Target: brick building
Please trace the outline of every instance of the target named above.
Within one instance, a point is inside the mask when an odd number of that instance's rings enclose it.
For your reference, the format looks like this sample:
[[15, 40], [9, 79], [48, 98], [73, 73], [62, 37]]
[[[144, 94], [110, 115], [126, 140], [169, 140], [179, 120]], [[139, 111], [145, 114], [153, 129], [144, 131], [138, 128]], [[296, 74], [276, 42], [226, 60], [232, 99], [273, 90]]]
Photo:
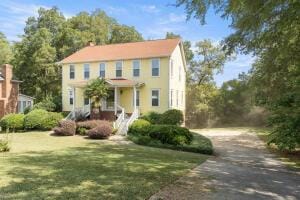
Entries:
[[16, 113], [17, 111], [18, 105], [17, 107], [18, 102], [19, 90], [19, 84], [21, 81], [14, 80], [13, 77], [13, 68], [10, 64], [6, 64], [1, 66], [0, 71], [0, 119], [5, 115], [11, 113]]

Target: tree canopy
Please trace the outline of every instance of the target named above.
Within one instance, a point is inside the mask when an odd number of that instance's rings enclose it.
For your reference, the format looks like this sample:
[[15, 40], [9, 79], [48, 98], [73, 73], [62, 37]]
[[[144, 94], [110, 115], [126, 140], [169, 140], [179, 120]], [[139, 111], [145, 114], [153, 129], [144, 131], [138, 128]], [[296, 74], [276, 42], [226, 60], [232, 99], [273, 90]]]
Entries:
[[7, 63], [11, 60], [12, 54], [11, 47], [4, 34], [0, 32], [0, 65]]
[[184, 6], [187, 14], [187, 18], [194, 17], [200, 20], [201, 24], [205, 24], [205, 17], [209, 9], [212, 8], [224, 18], [229, 19], [231, 26], [234, 30], [229, 36], [224, 39], [225, 48], [228, 54], [238, 50], [247, 53], [251, 53], [257, 56], [257, 60], [253, 66], [251, 76], [252, 83], [255, 91], [255, 95], [258, 105], [262, 105], [270, 111], [271, 115], [270, 120], [270, 124], [273, 128], [271, 143], [275, 143], [279, 148], [291, 150], [295, 149], [300, 143], [300, 66], [300, 58], [299, 54], [300, 50], [299, 43], [300, 45], [300, 1], [294, 0], [290, 0], [282, 1], [278, 0], [260, 1], [236, 1], [232, 0], [226, 1], [212, 0], [201, 0], [197, 1], [189, 0], [177, 0], [176, 6]]
[[90, 40], [97, 44], [105, 44], [125, 42], [138, 41], [143, 40], [141, 34], [136, 31], [134, 27], [119, 24], [114, 18], [110, 17], [103, 11], [98, 9], [91, 13], [86, 12], [82, 12], [68, 19], [65, 18], [63, 14], [56, 6], [50, 9], [39, 8], [37, 17], [30, 17], [27, 19], [22, 40], [14, 45], [14, 57], [12, 62], [15, 67], [15, 74], [19, 79], [24, 81], [22, 85], [21, 90], [27, 94], [36, 97], [38, 102], [49, 96], [53, 96], [56, 101], [61, 98], [61, 69], [56, 63], [66, 57], [87, 45]]

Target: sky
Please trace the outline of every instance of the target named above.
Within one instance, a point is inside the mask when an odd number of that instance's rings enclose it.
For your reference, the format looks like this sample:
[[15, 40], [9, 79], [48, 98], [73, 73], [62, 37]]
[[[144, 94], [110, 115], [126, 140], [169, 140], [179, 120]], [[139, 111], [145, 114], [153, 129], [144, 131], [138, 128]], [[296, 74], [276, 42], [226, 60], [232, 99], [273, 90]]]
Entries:
[[[67, 19], [82, 11], [92, 12], [96, 9], [102, 9], [110, 16], [115, 18], [119, 23], [133, 26], [142, 34], [145, 39], [157, 39], [164, 38], [167, 32], [173, 32], [181, 35], [184, 40], [189, 40], [194, 44], [198, 41], [205, 39], [209, 39], [216, 43], [220, 41], [234, 30], [229, 28], [229, 22], [221, 18], [212, 11], [209, 12], [206, 18], [207, 22], [205, 25], [201, 25], [198, 20], [194, 19], [186, 20], [186, 14], [183, 7], [172, 6], [176, 0], [46, 0], [0, 0], [0, 32], [4, 33], [10, 42], [21, 40], [19, 36], [23, 34], [25, 22], [29, 16], [37, 16], [37, 11], [40, 7], [49, 8], [57, 6]], [[235, 60], [225, 63], [224, 72], [215, 76], [215, 81], [219, 87], [225, 81], [237, 78], [239, 73], [246, 72], [250, 69], [251, 65], [254, 60], [251, 56], [238, 54]]]

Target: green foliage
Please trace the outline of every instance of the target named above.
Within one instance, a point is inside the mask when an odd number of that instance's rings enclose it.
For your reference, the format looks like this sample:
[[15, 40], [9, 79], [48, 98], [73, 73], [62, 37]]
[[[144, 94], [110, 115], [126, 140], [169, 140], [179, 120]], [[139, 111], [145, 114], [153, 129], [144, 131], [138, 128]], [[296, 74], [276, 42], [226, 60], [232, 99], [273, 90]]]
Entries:
[[190, 144], [193, 138], [192, 134], [191, 134], [187, 128], [175, 126], [173, 125], [151, 125], [149, 132], [149, 136], [153, 139], [159, 140], [161, 143], [166, 144], [177, 145]]
[[55, 110], [56, 109], [56, 105], [55, 104], [52, 100], [52, 98], [49, 98], [49, 97], [45, 99], [38, 103], [34, 105], [33, 109], [40, 109], [45, 110], [50, 112]]
[[7, 39], [4, 34], [0, 32], [0, 65], [5, 64], [10, 62], [12, 55], [12, 53], [10, 45], [8, 41], [7, 40]]
[[24, 125], [25, 129], [47, 130], [50, 130], [55, 127], [58, 123], [63, 117], [60, 113], [49, 112], [45, 110], [40, 109], [36, 109], [32, 111], [25, 116]]
[[74, 121], [70, 120], [61, 120], [58, 125], [58, 127], [53, 128], [54, 134], [61, 136], [71, 136], [75, 135], [76, 131], [76, 123]]
[[[61, 90], [61, 69], [56, 63], [87, 45], [90, 40], [98, 44], [108, 44], [112, 42], [122, 42], [139, 41], [143, 39], [139, 33], [132, 27], [118, 24], [116, 20], [110, 17], [103, 11], [98, 9], [91, 13], [81, 12], [67, 20], [57, 7], [49, 9], [40, 8], [36, 17], [28, 17], [21, 41], [15, 43], [14, 48], [14, 56], [12, 64], [14, 65], [17, 78], [24, 81], [21, 88], [22, 92], [26, 91], [26, 94], [36, 97], [37, 101], [41, 101], [48, 96], [53, 96], [58, 110], [60, 108]], [[0, 56], [8, 54], [1, 51], [7, 52], [7, 42], [5, 42], [5, 48], [1, 46], [3, 42], [0, 35]], [[0, 57], [0, 63], [3, 62]]]
[[8, 129], [13, 131], [18, 130], [22, 130], [24, 127], [24, 118], [25, 118], [24, 114], [7, 114], [9, 115], [5, 115], [0, 121], [0, 125], [2, 128], [3, 129]]
[[8, 152], [10, 149], [8, 142], [9, 141], [1, 140], [0, 141], [0, 152]]
[[162, 114], [152, 111], [149, 112], [144, 114], [139, 118], [142, 119], [146, 120], [152, 124], [160, 124], [161, 120], [161, 118]]
[[83, 127], [80, 127], [76, 128], [76, 133], [78, 133], [78, 134], [83, 136], [87, 134], [87, 130], [89, 129]]
[[258, 58], [253, 66], [251, 74], [251, 83], [255, 92], [255, 96], [257, 105], [264, 106], [271, 113], [270, 124], [273, 128], [273, 138], [270, 142], [279, 146], [279, 148], [291, 150], [299, 145], [299, 116], [299, 92], [300, 62], [299, 55], [300, 31], [299, 15], [300, 1], [294, 1], [214, 1], [202, 0], [198, 1], [186, 0], [178, 0], [176, 4], [179, 6], [184, 5], [188, 18], [193, 17], [198, 18], [203, 25], [205, 22], [205, 17], [209, 8], [213, 8], [224, 18], [232, 18], [230, 26], [235, 30], [224, 40], [226, 52], [231, 54], [236, 50], [240, 50], [245, 53], [254, 53]]
[[143, 38], [141, 34], [134, 29], [136, 28], [124, 25], [115, 25], [117, 26], [113, 26], [112, 32], [111, 34], [110, 43], [119, 43], [134, 42], [143, 41]]
[[136, 120], [130, 125], [128, 130], [128, 134], [135, 135], [146, 135], [148, 134], [150, 125], [151, 125], [149, 121], [143, 119], [140, 119]]
[[153, 147], [171, 149], [179, 151], [184, 151], [198, 153], [211, 155], [213, 152], [213, 147], [211, 141], [207, 138], [199, 134], [193, 133], [193, 138], [194, 138], [191, 144], [176, 145], [164, 144], [157, 140], [152, 139], [150, 136], [136, 135], [129, 135], [128, 138], [135, 143], [141, 145], [149, 146]]
[[84, 95], [88, 98], [92, 98], [95, 105], [92, 105], [95, 107], [99, 107], [100, 110], [100, 105], [101, 99], [107, 97], [108, 95], [108, 90], [107, 83], [106, 85], [105, 79], [100, 78], [96, 78], [96, 79], [91, 80], [88, 85], [84, 88]]
[[175, 109], [172, 109], [168, 110], [161, 115], [161, 124], [176, 125], [180, 125], [182, 124], [184, 119], [182, 111]]

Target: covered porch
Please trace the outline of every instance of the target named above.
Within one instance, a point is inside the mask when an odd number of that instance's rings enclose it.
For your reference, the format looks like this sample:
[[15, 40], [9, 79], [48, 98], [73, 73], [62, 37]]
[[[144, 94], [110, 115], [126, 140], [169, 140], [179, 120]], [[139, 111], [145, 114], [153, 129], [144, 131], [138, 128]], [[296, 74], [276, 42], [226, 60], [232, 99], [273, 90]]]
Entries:
[[107, 84], [109, 88], [109, 96], [101, 101], [101, 110], [99, 113], [99, 109], [93, 109], [92, 106], [93, 103], [91, 99], [84, 98], [84, 88], [88, 83], [88, 81], [84, 81], [76, 82], [69, 84], [69, 93], [73, 94], [72, 111], [73, 118], [76, 118], [76, 113], [84, 113], [85, 116], [91, 119], [103, 119], [117, 122], [122, 119], [122, 121], [128, 118], [134, 114], [138, 113], [137, 98], [138, 100], [137, 94], [138, 96], [137, 90], [144, 85], [144, 83], [132, 80], [119, 78], [117, 79], [105, 79]]

